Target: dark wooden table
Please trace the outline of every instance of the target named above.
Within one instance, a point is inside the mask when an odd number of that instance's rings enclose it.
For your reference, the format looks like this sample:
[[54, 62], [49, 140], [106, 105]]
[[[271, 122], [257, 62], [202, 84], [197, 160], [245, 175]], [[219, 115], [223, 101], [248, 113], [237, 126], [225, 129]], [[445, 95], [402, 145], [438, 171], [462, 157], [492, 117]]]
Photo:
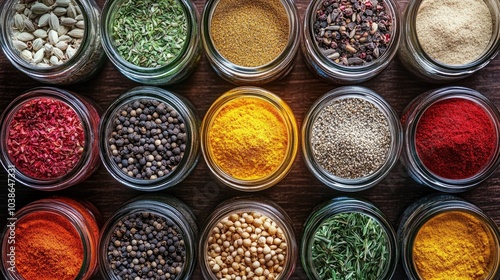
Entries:
[[[290, 174], [276, 186], [259, 193], [272, 199], [280, 205], [291, 217], [297, 238], [301, 239], [304, 222], [311, 211], [318, 203], [346, 194], [327, 188], [311, 175], [304, 165], [302, 156], [299, 152]], [[87, 199], [96, 205], [106, 219], [128, 199], [143, 194], [120, 185], [101, 166], [96, 173], [83, 183], [55, 193], [41, 192], [16, 184], [16, 205], [18, 209], [30, 202], [47, 196], [58, 195]], [[380, 184], [368, 190], [350, 195], [370, 200], [384, 212], [393, 226], [397, 227], [398, 217], [411, 202], [434, 191], [430, 188], [418, 185], [406, 173], [399, 164]], [[179, 185], [159, 193], [177, 196], [190, 206], [196, 214], [199, 225], [203, 224], [207, 216], [217, 204], [229, 198], [245, 194], [217, 184], [212, 178], [204, 161], [201, 157], [196, 169]], [[305, 65], [302, 55], [298, 54], [293, 71], [282, 80], [274, 82], [263, 87], [277, 94], [290, 105], [300, 126], [307, 110], [318, 97], [339, 85], [329, 84], [313, 75]], [[375, 90], [391, 104], [399, 114], [412, 99], [427, 90], [444, 86], [427, 84], [419, 80], [404, 69], [397, 57], [380, 75], [361, 85]], [[194, 103], [201, 119], [215, 99], [223, 93], [235, 86], [219, 78], [211, 68], [204, 56], [194, 73], [187, 81], [165, 88], [183, 95]], [[108, 60], [101, 72], [85, 84], [63, 87], [94, 99], [104, 109], [119, 95], [138, 85], [120, 74]], [[0, 57], [0, 113], [18, 95], [34, 87], [41, 85], [14, 68], [2, 53]], [[482, 208], [496, 223], [500, 225], [500, 172], [496, 172], [485, 182], [460, 196]], [[471, 88], [479, 91], [492, 100], [496, 105], [500, 107], [500, 57], [492, 61], [488, 66], [469, 78], [452, 84]], [[7, 217], [7, 178], [6, 171], [2, 169], [0, 173], [0, 226], [3, 230]], [[299, 261], [292, 279], [307, 279]], [[309, 1], [297, 0], [298, 11], [303, 18]], [[399, 266], [393, 279], [407, 279]], [[200, 14], [205, 1], [195, 0], [196, 5]], [[192, 279], [203, 279], [198, 266]], [[407, 1], [403, 0], [398, 3], [401, 11], [405, 6]], [[98, 0], [99, 6], [103, 6], [105, 0]]]

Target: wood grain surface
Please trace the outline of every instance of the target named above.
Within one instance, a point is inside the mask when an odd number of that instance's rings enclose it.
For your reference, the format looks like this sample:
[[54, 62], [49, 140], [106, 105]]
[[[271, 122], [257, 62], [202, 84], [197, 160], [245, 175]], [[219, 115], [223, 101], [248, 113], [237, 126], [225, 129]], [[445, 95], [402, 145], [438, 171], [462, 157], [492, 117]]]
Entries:
[[[319, 182], [306, 168], [301, 154], [299, 153], [290, 174], [277, 185], [258, 194], [270, 198], [279, 204], [291, 218], [298, 241], [302, 237], [303, 224], [313, 208], [318, 204], [336, 196], [348, 195], [368, 199], [381, 209], [396, 229], [398, 218], [404, 209], [416, 199], [435, 192], [430, 188], [419, 185], [411, 179], [399, 163], [380, 184], [368, 190], [353, 194], [347, 194], [332, 190]], [[17, 209], [32, 201], [48, 196], [59, 195], [86, 199], [95, 205], [106, 219], [126, 201], [143, 193], [133, 190], [118, 184], [101, 165], [96, 173], [84, 182], [64, 190], [50, 193], [37, 191], [18, 184], [16, 188]], [[202, 157], [195, 169], [181, 184], [158, 193], [177, 196], [192, 208], [196, 214], [199, 225], [203, 225], [208, 214], [221, 202], [229, 198], [246, 194], [215, 183]], [[262, 87], [275, 93], [291, 106], [300, 128], [305, 112], [317, 98], [339, 85], [329, 84], [315, 76], [304, 63], [303, 56], [299, 53], [295, 60], [295, 66], [289, 75], [282, 79]], [[393, 106], [399, 115], [410, 101], [425, 91], [447, 85], [433, 85], [422, 82], [408, 72], [397, 58], [380, 75], [361, 85], [375, 90]], [[217, 76], [203, 56], [194, 74], [182, 83], [164, 88], [185, 96], [196, 106], [198, 115], [202, 118], [213, 101], [224, 92], [235, 87]], [[94, 77], [84, 84], [61, 87], [92, 98], [104, 109], [121, 94], [138, 85], [120, 74], [110, 62], [107, 60], [102, 70]], [[0, 113], [18, 95], [41, 84], [31, 79], [13, 67], [2, 52], [0, 56]], [[483, 209], [496, 223], [500, 225], [500, 174], [497, 170], [492, 177], [472, 190], [459, 195]], [[500, 106], [500, 58], [496, 58], [485, 68], [468, 78], [448, 85], [465, 86], [479, 91], [492, 100], [495, 105]], [[0, 175], [0, 228], [4, 227], [7, 218], [7, 172], [2, 169]], [[307, 279], [299, 262], [297, 262], [296, 270], [291, 279]], [[305, 0], [296, 1], [301, 18], [303, 17], [309, 1]], [[399, 264], [393, 279], [407, 279]], [[192, 279], [203, 280], [198, 265]], [[201, 14], [205, 1], [195, 0], [197, 8]], [[398, 2], [400, 12], [406, 6], [406, 0]], [[105, 0], [98, 0], [99, 6], [103, 6]], [[99, 275], [94, 279], [102, 279]]]

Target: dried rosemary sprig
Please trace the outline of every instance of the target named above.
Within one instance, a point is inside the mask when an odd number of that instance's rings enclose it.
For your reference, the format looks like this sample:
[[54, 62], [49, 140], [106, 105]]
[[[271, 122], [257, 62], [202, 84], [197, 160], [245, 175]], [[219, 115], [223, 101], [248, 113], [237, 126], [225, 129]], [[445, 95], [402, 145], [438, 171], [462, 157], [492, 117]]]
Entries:
[[137, 66], [148, 68], [156, 68], [167, 64], [174, 60], [180, 53], [186, 40], [187, 34], [187, 17], [179, 1], [177, 0], [161, 0], [157, 1], [139, 0], [126, 0], [120, 6], [114, 18], [112, 25], [112, 37], [119, 55], [129, 62]]
[[387, 266], [389, 257], [389, 253], [387, 249], [388, 242], [388, 238], [381, 225], [373, 218], [367, 215], [360, 213], [353, 212], [351, 213], [343, 213], [332, 216], [323, 222], [315, 233], [311, 253], [313, 261], [314, 267], [320, 279], [363, 279], [365, 280], [376, 279], [383, 273]]

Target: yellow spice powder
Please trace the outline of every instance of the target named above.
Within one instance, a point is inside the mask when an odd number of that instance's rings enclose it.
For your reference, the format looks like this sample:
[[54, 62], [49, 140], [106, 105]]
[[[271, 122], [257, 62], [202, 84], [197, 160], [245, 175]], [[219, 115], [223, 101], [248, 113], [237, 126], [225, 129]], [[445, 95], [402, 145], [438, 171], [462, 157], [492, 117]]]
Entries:
[[282, 163], [287, 152], [288, 144], [288, 132], [283, 118], [277, 108], [262, 99], [251, 97], [243, 97], [228, 102], [219, 110], [210, 127], [208, 135], [208, 145], [213, 154], [214, 162], [225, 172], [236, 179], [245, 180], [253, 180], [266, 177], [276, 170]]
[[452, 211], [435, 216], [423, 225], [416, 236], [413, 251], [414, 262], [421, 278], [427, 280], [475, 280], [484, 279], [488, 274], [493, 257], [491, 238], [483, 223], [471, 214], [457, 211]]

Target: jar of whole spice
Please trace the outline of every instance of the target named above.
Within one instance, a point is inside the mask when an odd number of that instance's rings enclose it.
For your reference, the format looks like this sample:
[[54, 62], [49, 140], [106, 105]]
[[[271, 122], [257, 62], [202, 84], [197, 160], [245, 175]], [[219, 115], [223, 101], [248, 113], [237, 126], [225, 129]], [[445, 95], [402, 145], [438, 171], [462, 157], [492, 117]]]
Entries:
[[100, 241], [99, 262], [101, 275], [106, 279], [190, 279], [195, 267], [197, 250], [196, 246], [198, 230], [194, 214], [189, 207], [177, 198], [166, 196], [142, 196], [128, 202], [115, 212], [106, 223], [103, 229]]
[[481, 279], [488, 280], [497, 279], [500, 275], [500, 232], [496, 224], [478, 207], [458, 197], [451, 195], [431, 195], [423, 198], [415, 202], [406, 209], [401, 217], [397, 234], [402, 253], [402, 264], [409, 280], [442, 279]]
[[308, 7], [304, 19], [304, 24], [302, 48], [306, 63], [315, 74], [332, 83], [347, 84], [362, 83], [374, 77], [384, 70], [390, 63], [395, 55], [399, 46], [401, 25], [396, 3], [392, 0], [375, 1], [355, 0], [351, 1], [331, 0], [312, 0]]
[[493, 103], [477, 91], [461, 87], [445, 87], [422, 94], [411, 102], [406, 108], [402, 117], [402, 121], [404, 132], [404, 146], [402, 156], [402, 162], [413, 179], [420, 183], [445, 192], [462, 192], [468, 190], [485, 180], [494, 173], [500, 163], [499, 137], [500, 133], [500, 113]]
[[259, 191], [270, 187], [276, 184], [286, 176], [292, 167], [298, 148], [298, 131], [295, 119], [291, 110], [285, 102], [276, 95], [263, 89], [255, 87], [238, 87], [227, 92], [218, 98], [209, 109], [204, 118], [201, 130], [201, 146], [203, 156], [210, 170], [218, 181], [232, 188], [243, 191]]
[[297, 254], [297, 246], [294, 233], [290, 219], [284, 211], [271, 200], [260, 197], [237, 197], [221, 203], [207, 219], [201, 234], [199, 244], [199, 261], [203, 278], [209, 280], [236, 279], [256, 279], [272, 279], [279, 280], [288, 279], [294, 271]]
[[419, 0], [409, 2], [403, 15], [402, 38], [398, 55], [403, 64], [414, 74], [425, 81], [435, 83], [443, 83], [455, 81], [471, 75], [483, 68], [497, 55], [500, 45], [500, 22], [496, 19], [500, 18], [500, 2], [491, 0], [443, 1]]
[[328, 92], [317, 100], [311, 107], [305, 116], [302, 129], [302, 149], [306, 166], [321, 182], [334, 189], [350, 192], [364, 190], [375, 185], [384, 179], [397, 162], [402, 148], [402, 131], [398, 116], [391, 106], [378, 94], [367, 88], [356, 86], [347, 86], [337, 88]]
[[31, 90], [19, 96], [8, 105], [0, 119], [1, 126], [0, 133], [0, 159], [4, 168], [15, 175], [15, 179], [27, 186], [40, 190], [52, 191], [63, 189], [81, 182], [90, 176], [99, 167], [98, 126], [100, 118], [100, 111], [92, 101], [72, 92], [60, 89], [48, 87], [40, 87]]
[[1, 38], [0, 43], [4, 53], [11, 63], [19, 70], [37, 81], [48, 84], [71, 84], [85, 81], [97, 72], [102, 66], [105, 56], [101, 43], [100, 22], [100, 9], [94, 0], [35, 0], [31, 1], [25, 0], [5, 0], [1, 6], [0, 20], [1, 32]]
[[133, 189], [145, 191], [155, 191], [167, 188], [179, 183], [193, 170], [199, 160], [199, 132], [200, 122], [193, 105], [185, 98], [179, 95], [157, 87], [145, 86], [134, 88], [117, 98], [108, 108], [104, 114], [100, 126], [100, 155], [104, 165], [111, 175], [121, 183]]
[[252, 1], [236, 0], [211, 0], [206, 2], [202, 16], [201, 33], [202, 42], [208, 59], [212, 67], [219, 76], [232, 83], [242, 85], [259, 85], [271, 82], [288, 74], [293, 67], [296, 54], [299, 48], [300, 36], [300, 21], [297, 9], [292, 0], [256, 0]]
[[399, 256], [399, 251], [394, 230], [383, 213], [378, 208], [368, 201], [346, 197], [337, 197], [316, 207], [310, 215], [305, 224], [300, 252], [302, 265], [309, 279], [315, 280], [328, 279], [355, 279], [378, 280], [390, 280], [396, 268]]
[[198, 14], [193, 2], [188, 0], [161, 0], [152, 2], [145, 0], [111, 0], [106, 2], [103, 9], [101, 30], [104, 49], [111, 61], [123, 75], [136, 82], [151, 85], [167, 85], [177, 83], [188, 77], [195, 69], [201, 55], [201, 46], [199, 37]]
[[81, 280], [90, 279], [96, 270], [98, 262], [97, 253], [98, 247], [100, 214], [90, 203], [78, 201], [68, 198], [59, 197], [35, 201], [20, 209], [13, 217], [9, 218], [2, 237], [2, 263], [0, 267], [5, 279], [18, 280], [58, 279], [67, 280], [72, 279]]

